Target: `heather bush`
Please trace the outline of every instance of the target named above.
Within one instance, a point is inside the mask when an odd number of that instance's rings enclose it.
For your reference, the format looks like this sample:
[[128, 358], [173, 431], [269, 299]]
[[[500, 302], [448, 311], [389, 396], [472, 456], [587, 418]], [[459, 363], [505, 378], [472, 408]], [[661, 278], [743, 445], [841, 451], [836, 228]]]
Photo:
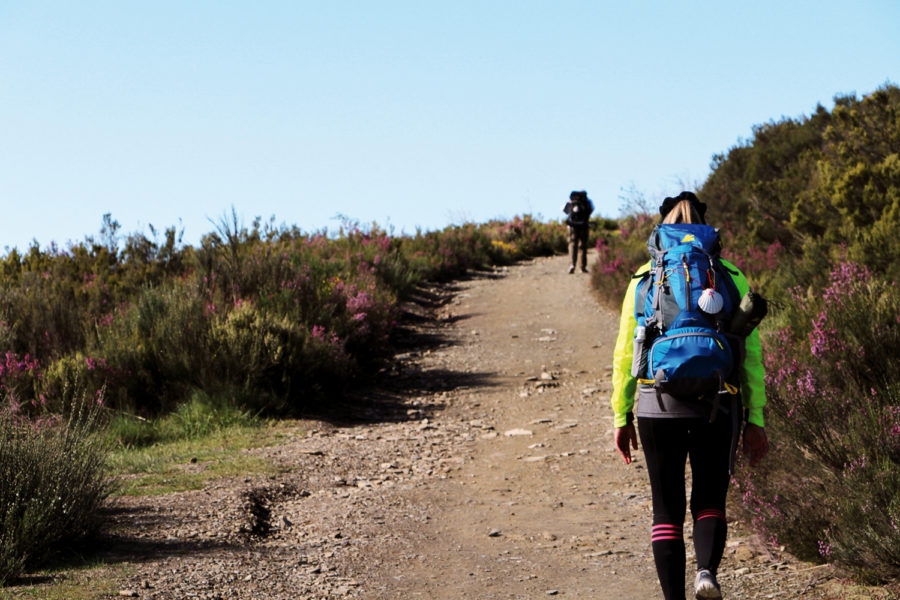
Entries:
[[898, 577], [897, 482], [894, 408], [900, 404], [890, 373], [897, 371], [897, 282], [900, 278], [898, 227], [900, 223], [900, 122], [895, 118], [900, 105], [900, 88], [890, 84], [863, 98], [837, 96], [831, 113], [819, 106], [813, 115], [754, 127], [754, 138], [715, 158], [712, 172], [699, 193], [710, 206], [711, 219], [731, 232], [729, 248], [756, 288], [769, 298], [777, 316], [764, 325], [764, 355], [768, 371], [769, 428], [775, 449], [767, 467], [739, 479], [747, 514], [759, 530], [789, 546], [795, 553], [840, 563], [873, 580]]
[[83, 315], [87, 308], [81, 305], [84, 298], [78, 291], [84, 286], [67, 278], [59, 278], [55, 271], [27, 272], [7, 281], [4, 291], [0, 296], [0, 337], [9, 351], [37, 356], [59, 355], [83, 346], [85, 342], [85, 322]]
[[[336, 237], [302, 233], [295, 228], [243, 227], [233, 213], [195, 248], [182, 246], [176, 230], [166, 230], [163, 241], [137, 233], [122, 239], [116, 222], [106, 214], [99, 241], [89, 238], [66, 249], [31, 247], [24, 255], [13, 249], [0, 262], [0, 390], [6, 399], [0, 427], [0, 581], [6, 581], [49, 556], [53, 550], [92, 532], [97, 509], [110, 490], [103, 468], [104, 444], [92, 431], [102, 401], [107, 440], [125, 448], [196, 437], [257, 421], [259, 414], [308, 412], [340, 394], [354, 380], [375, 370], [389, 352], [400, 301], [422, 282], [447, 280], [479, 269], [565, 249], [565, 228], [557, 223], [543, 224], [526, 215], [511, 222], [450, 227], [442, 231], [394, 237], [374, 226], [366, 230], [354, 225]], [[78, 396], [95, 409], [71, 412], [63, 399]], [[47, 416], [53, 414], [72, 414], [67, 420]]]
[[166, 230], [166, 242], [161, 246], [140, 234], [130, 235], [120, 253], [115, 241], [118, 224], [105, 214], [101, 235], [104, 243], [98, 243], [91, 238], [62, 250], [54, 244], [43, 251], [34, 243], [24, 255], [13, 249], [0, 262], [0, 347], [18, 354], [28, 354], [43, 360], [60, 357], [70, 352], [84, 348], [95, 328], [107, 324], [120, 303], [128, 301], [144, 287], [158, 285], [163, 281], [183, 274], [186, 251], [178, 246], [180, 238], [173, 229]]
[[21, 357], [8, 351], [0, 359], [0, 397], [6, 398], [8, 403], [21, 408], [24, 404], [26, 409], [33, 410], [43, 403], [35, 393], [35, 389], [38, 383], [39, 367], [38, 361], [27, 355]]
[[403, 240], [403, 249], [408, 258], [411, 268], [422, 274], [423, 280], [438, 281], [445, 281], [465, 275], [469, 270], [490, 266], [492, 257], [502, 255], [493, 245], [487, 233], [479, 229], [473, 224], [449, 227], [439, 232], [434, 231], [424, 233], [420, 232]]
[[99, 518], [98, 510], [111, 490], [105, 467], [105, 449], [100, 437], [93, 431], [99, 415], [97, 404], [90, 399], [83, 399], [72, 406], [65, 417], [33, 420], [21, 415], [9, 406], [0, 412], [0, 585], [8, 583], [27, 569], [37, 566], [62, 548], [66, 548], [95, 533]]
[[[67, 396], [67, 390], [74, 390], [82, 394], [97, 394], [108, 381], [103, 369], [97, 369], [98, 364], [105, 365], [103, 359], [95, 359], [84, 356], [79, 350], [53, 361], [44, 367], [40, 374], [40, 378], [37, 383], [39, 403], [41, 412], [49, 411], [58, 412], [62, 410], [61, 400]], [[106, 400], [109, 404], [109, 395]]]
[[515, 217], [509, 222], [492, 221], [484, 225], [496, 249], [502, 252], [499, 256], [494, 256], [495, 263], [502, 264], [521, 258], [541, 256], [546, 256], [567, 252], [568, 234], [566, 227], [558, 222], [545, 223], [534, 219], [531, 215], [524, 215]]
[[824, 289], [796, 287], [767, 335], [764, 355], [771, 420], [781, 449], [775, 467], [755, 481], [745, 480], [743, 500], [758, 527], [771, 537], [789, 545], [797, 554], [810, 555], [816, 552], [824, 559], [837, 561], [872, 579], [884, 580], [900, 576], [900, 476], [900, 388], [892, 378], [900, 348], [900, 288], [885, 282], [857, 263], [843, 262], [831, 269], [829, 283]]
[[506, 222], [492, 221], [482, 225], [468, 224], [449, 227], [443, 230], [424, 233], [398, 238], [399, 249], [406, 258], [410, 269], [420, 274], [421, 280], [444, 281], [462, 276], [473, 270], [483, 269], [495, 265], [504, 265], [523, 258], [552, 255], [566, 250], [567, 234], [566, 227], [559, 223], [541, 223], [528, 214]]
[[617, 229], [611, 230], [604, 228], [597, 237], [596, 246], [597, 260], [591, 267], [591, 280], [593, 289], [603, 303], [619, 308], [634, 271], [649, 260], [647, 241], [653, 228], [659, 219], [647, 214], [632, 214], [620, 220]]
[[[373, 288], [381, 292], [389, 292], [398, 297], [406, 296], [415, 286], [426, 279], [425, 275], [412, 268], [404, 250], [404, 238], [396, 238], [374, 225], [367, 229], [361, 229], [357, 224], [342, 237], [333, 242], [332, 252], [340, 251], [340, 255], [344, 257], [348, 266], [345, 270], [374, 276], [375, 280]], [[317, 239], [320, 249], [324, 239], [320, 235]]]
[[[0, 351], [6, 351], [6, 364], [0, 364], [0, 386], [34, 411], [50, 409], [63, 390], [75, 384], [87, 395], [104, 388], [107, 407], [145, 416], [172, 411], [198, 390], [237, 401], [256, 412], [305, 411], [341, 392], [350, 383], [375, 371], [390, 351], [390, 340], [399, 316], [399, 302], [423, 282], [448, 280], [476, 270], [565, 249], [565, 229], [560, 223], [542, 223], [526, 215], [507, 223], [469, 224], [397, 238], [374, 225], [366, 228], [347, 220], [337, 237], [256, 221], [246, 228], [233, 210], [219, 220], [196, 248], [182, 245], [180, 233], [171, 227], [160, 237], [151, 226], [149, 234], [120, 235], [118, 223], [105, 214], [100, 235], [62, 250], [54, 245], [43, 251], [35, 244], [22, 254], [13, 249], [0, 262]], [[135, 424], [135, 438], [151, 435]]]
[[801, 559], [818, 562], [824, 560], [819, 551], [819, 543], [830, 522], [830, 514], [823, 508], [829, 491], [826, 485], [830, 477], [823, 465], [790, 441], [790, 433], [773, 417], [768, 419], [766, 429], [771, 444], [769, 454], [763, 462], [751, 468], [743, 454], [738, 453], [730, 500], [734, 515], [771, 547], [785, 547]]
[[[773, 445], [772, 455], [759, 467], [751, 469], [740, 460], [734, 485], [742, 519], [772, 545], [784, 545], [803, 559], [834, 561], [875, 582], [900, 577], [900, 469], [900, 386], [889, 376], [896, 370], [900, 347], [900, 288], [866, 266], [848, 259], [853, 249], [831, 248], [821, 237], [804, 240], [801, 255], [791, 255], [777, 239], [764, 248], [740, 247], [745, 240], [738, 235], [738, 248], [731, 247], [726, 230], [723, 256], [731, 258], [748, 276], [755, 289], [763, 289], [772, 301], [771, 313], [763, 328], [763, 354], [767, 373], [768, 429]], [[634, 268], [647, 261], [646, 239], [657, 218], [632, 214], [621, 219], [620, 231], [600, 236], [597, 244], [598, 258], [591, 274], [596, 291], [609, 306], [619, 307]]]

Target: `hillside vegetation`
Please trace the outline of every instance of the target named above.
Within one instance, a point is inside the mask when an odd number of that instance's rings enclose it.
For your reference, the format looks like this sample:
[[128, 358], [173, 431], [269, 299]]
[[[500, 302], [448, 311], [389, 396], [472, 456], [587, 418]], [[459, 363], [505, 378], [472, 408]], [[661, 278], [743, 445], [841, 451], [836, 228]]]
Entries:
[[198, 390], [260, 412], [279, 415], [314, 412], [355, 380], [371, 374], [386, 357], [399, 315], [398, 302], [420, 282], [446, 280], [486, 266], [507, 264], [523, 256], [551, 254], [565, 248], [565, 230], [560, 224], [542, 224], [526, 216], [512, 221], [450, 227], [441, 231], [394, 237], [374, 226], [367, 230], [351, 223], [336, 236], [303, 233], [295, 228], [264, 226], [257, 220], [247, 229], [232, 213], [195, 247], [180, 244], [177, 231], [169, 228], [162, 236], [138, 234], [119, 236], [117, 223], [107, 214], [100, 235], [64, 249], [31, 247], [24, 255], [13, 249], [0, 262], [0, 347], [5, 355], [0, 381], [10, 408], [32, 412], [55, 407], [67, 387], [101, 394], [105, 407], [146, 416], [172, 410]]
[[[783, 544], [802, 557], [837, 562], [871, 581], [897, 581], [900, 571], [900, 385], [894, 375], [900, 366], [900, 148], [900, 88], [890, 84], [866, 96], [837, 96], [832, 112], [820, 106], [809, 116], [755, 126], [752, 138], [713, 158], [712, 172], [697, 193], [709, 206], [707, 221], [722, 229], [726, 256], [743, 270], [754, 287], [770, 300], [770, 315], [762, 326], [769, 403], [767, 423], [774, 450], [762, 469], [741, 471], [735, 497], [747, 520], [773, 544]], [[593, 272], [594, 285], [607, 301], [618, 306], [633, 269], [647, 260], [645, 242], [658, 216], [637, 211], [621, 219], [619, 231], [600, 236], [597, 247], [600, 258]]]

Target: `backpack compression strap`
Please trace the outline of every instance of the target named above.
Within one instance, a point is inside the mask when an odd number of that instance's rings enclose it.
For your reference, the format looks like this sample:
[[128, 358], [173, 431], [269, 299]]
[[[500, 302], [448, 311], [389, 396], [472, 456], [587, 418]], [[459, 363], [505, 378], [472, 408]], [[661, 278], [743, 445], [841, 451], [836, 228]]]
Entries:
[[650, 281], [650, 285], [655, 285], [660, 287], [653, 293], [652, 306], [653, 314], [646, 321], [646, 325], [655, 325], [658, 330], [662, 331], [665, 321], [662, 315], [662, 304], [661, 299], [662, 295], [662, 288], [665, 284], [665, 270], [663, 260], [664, 255], [668, 251], [661, 251], [659, 255], [654, 257], [653, 266], [653, 275]]

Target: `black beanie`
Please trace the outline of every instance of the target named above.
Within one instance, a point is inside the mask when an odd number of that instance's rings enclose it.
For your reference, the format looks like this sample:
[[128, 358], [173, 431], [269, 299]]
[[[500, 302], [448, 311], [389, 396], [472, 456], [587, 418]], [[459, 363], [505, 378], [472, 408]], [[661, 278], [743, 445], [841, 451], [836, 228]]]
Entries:
[[699, 200], [699, 199], [693, 192], [684, 191], [675, 197], [666, 197], [659, 209], [660, 215], [663, 220], [675, 205], [684, 200], [688, 200], [691, 206], [696, 212], [704, 224], [707, 205]]

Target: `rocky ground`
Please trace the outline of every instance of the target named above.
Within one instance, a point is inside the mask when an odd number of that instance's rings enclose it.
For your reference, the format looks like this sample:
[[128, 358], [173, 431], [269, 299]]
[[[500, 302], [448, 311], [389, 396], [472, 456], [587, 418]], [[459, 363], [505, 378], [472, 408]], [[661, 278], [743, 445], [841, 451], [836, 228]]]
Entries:
[[[660, 597], [649, 545], [650, 499], [642, 458], [626, 467], [613, 449], [608, 401], [611, 357], [619, 315], [599, 307], [591, 295], [587, 275], [567, 275], [563, 256], [533, 261], [424, 292], [411, 308], [410, 343], [381, 387], [358, 398], [355, 418], [308, 421], [281, 445], [251, 451], [287, 467], [283, 476], [218, 480], [201, 491], [152, 497], [117, 498], [110, 507], [118, 523], [108, 551], [129, 564], [130, 578], [120, 582], [120, 595], [148, 599], [260, 599], [535, 598], [548, 596], [628, 600]], [[719, 577], [728, 598], [839, 598], [830, 569], [801, 563], [746, 536], [732, 535]]]

